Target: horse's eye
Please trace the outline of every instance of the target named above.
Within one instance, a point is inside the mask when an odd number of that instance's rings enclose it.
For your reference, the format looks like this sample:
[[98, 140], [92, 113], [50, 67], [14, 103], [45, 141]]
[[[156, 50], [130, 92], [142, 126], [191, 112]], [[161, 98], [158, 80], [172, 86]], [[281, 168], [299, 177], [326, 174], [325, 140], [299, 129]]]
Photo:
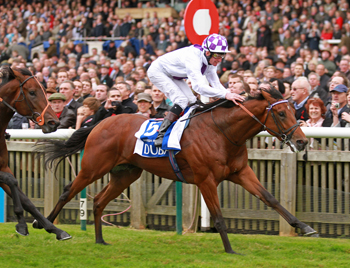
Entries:
[[31, 96], [35, 96], [35, 92], [33, 91], [29, 91], [29, 93]]
[[280, 112], [278, 113], [280, 117], [284, 117], [285, 115], [285, 113], [284, 112]]

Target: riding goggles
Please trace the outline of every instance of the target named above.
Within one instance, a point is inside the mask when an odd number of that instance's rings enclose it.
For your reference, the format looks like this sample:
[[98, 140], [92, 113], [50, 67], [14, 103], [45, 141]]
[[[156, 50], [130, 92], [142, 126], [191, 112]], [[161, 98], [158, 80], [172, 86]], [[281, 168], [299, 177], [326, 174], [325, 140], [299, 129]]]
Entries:
[[215, 59], [224, 59], [224, 58], [226, 54], [227, 53], [211, 53], [211, 56]]

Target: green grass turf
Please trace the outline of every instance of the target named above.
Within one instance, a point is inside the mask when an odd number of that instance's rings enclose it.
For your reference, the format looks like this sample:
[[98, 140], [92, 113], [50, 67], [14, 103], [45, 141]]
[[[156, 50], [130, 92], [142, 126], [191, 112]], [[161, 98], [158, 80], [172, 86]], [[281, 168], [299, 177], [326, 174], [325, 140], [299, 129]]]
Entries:
[[233, 249], [244, 255], [234, 255], [225, 253], [219, 234], [211, 233], [201, 233], [178, 235], [174, 232], [166, 232], [147, 230], [137, 230], [125, 227], [121, 228], [103, 226], [103, 232], [105, 241], [112, 244], [108, 246], [95, 244], [94, 231], [94, 226], [87, 226], [87, 231], [81, 231], [79, 225], [58, 225], [58, 227], [66, 231], [74, 237], [70, 240], [56, 242], [55, 235], [47, 233], [43, 230], [37, 230], [29, 226], [30, 235], [26, 237], [20, 236], [15, 233], [15, 223], [0, 223], [0, 267], [94, 267], [228, 267], [346, 267], [350, 267], [350, 239], [313, 238], [301, 237], [285, 237], [258, 235], [246, 235], [228, 234]]

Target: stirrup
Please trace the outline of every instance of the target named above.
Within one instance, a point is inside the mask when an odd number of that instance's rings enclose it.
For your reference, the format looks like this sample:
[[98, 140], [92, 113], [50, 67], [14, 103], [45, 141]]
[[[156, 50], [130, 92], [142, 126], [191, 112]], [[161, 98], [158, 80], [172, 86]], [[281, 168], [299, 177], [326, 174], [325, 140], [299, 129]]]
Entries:
[[164, 136], [159, 138], [158, 140], [159, 135], [154, 141], [155, 148], [156, 147], [161, 147], [162, 145]]

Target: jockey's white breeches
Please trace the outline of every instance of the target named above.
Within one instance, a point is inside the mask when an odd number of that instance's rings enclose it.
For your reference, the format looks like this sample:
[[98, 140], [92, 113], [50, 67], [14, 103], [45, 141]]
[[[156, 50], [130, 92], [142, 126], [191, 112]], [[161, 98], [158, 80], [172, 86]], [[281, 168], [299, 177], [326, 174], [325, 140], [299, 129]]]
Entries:
[[188, 105], [193, 103], [197, 100], [192, 91], [185, 81], [182, 79], [176, 79], [167, 73], [163, 67], [156, 61], [154, 61], [149, 68], [147, 72], [148, 76], [150, 80], [158, 89], [164, 93], [166, 97], [170, 99], [173, 103], [179, 105], [184, 110]]

